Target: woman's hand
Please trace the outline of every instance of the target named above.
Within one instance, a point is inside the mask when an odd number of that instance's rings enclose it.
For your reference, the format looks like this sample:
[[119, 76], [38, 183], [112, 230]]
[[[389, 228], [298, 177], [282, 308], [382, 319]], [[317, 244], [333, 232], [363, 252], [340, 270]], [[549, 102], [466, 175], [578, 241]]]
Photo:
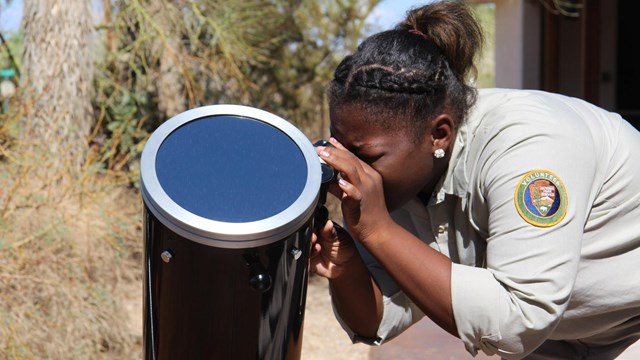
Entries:
[[331, 221], [327, 221], [323, 228], [312, 235], [312, 243], [310, 261], [310, 272], [328, 278], [333, 303], [343, 320], [358, 334], [368, 337], [375, 337], [382, 317], [383, 307], [382, 296], [380, 290], [370, 274], [357, 251], [354, 241], [344, 229]]
[[331, 137], [330, 142], [336, 147], [317, 147], [317, 153], [326, 162], [339, 172], [340, 176], [336, 186], [330, 186], [329, 191], [335, 196], [341, 199], [342, 209], [345, 224], [354, 238], [359, 241], [364, 242], [372, 235], [385, 228], [392, 221], [385, 203], [382, 178], [377, 171], [350, 152], [336, 140]]
[[346, 231], [331, 221], [327, 222], [317, 235], [315, 232], [312, 236], [312, 243], [310, 259], [310, 271], [324, 277], [331, 279], [335, 279], [345, 273], [345, 270], [354, 256], [358, 256], [354, 242]]

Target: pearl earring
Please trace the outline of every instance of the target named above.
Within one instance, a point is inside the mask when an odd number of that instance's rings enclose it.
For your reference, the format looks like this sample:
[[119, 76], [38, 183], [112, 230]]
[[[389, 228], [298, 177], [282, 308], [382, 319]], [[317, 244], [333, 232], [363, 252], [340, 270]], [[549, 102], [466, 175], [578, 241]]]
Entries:
[[434, 152], [434, 157], [438, 159], [440, 159], [444, 157], [445, 155], [445, 151], [442, 149], [436, 149]]

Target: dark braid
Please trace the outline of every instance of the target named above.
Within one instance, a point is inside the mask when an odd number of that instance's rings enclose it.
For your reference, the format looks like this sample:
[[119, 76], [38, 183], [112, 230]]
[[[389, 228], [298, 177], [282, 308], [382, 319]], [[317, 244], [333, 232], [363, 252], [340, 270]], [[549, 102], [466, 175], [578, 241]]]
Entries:
[[[395, 93], [403, 93], [419, 95], [424, 94], [432, 94], [439, 84], [443, 75], [441, 71], [428, 72], [417, 69], [411, 69], [395, 68], [375, 64], [373, 65], [365, 65], [353, 71], [349, 74], [345, 83], [345, 88], [349, 88], [353, 84], [360, 87]], [[412, 81], [419, 78], [422, 81]]]
[[[346, 57], [337, 68], [329, 88], [331, 111], [337, 111], [344, 106], [357, 106], [366, 113], [371, 121], [385, 129], [408, 130], [416, 135], [416, 140], [423, 133], [428, 121], [446, 110], [459, 125], [475, 101], [476, 90], [464, 83], [469, 71], [473, 69], [473, 56], [482, 42], [482, 35], [479, 26], [464, 3], [447, 1], [427, 5], [409, 12], [406, 20], [393, 29], [372, 35], [362, 43], [354, 54]], [[458, 39], [469, 36], [473, 39]]]

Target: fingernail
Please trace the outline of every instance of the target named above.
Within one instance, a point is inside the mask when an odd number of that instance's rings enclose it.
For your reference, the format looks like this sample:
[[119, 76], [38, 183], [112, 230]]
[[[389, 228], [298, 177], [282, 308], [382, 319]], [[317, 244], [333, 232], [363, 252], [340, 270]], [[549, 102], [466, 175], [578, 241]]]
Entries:
[[318, 146], [316, 149], [317, 153], [322, 156], [324, 157], [328, 157], [329, 155], [330, 154], [326, 151], [326, 147], [322, 146]]
[[348, 184], [345, 180], [341, 179], [339, 179], [338, 182], [340, 185], [345, 186]]
[[330, 137], [329, 140], [329, 141], [333, 143], [337, 143], [338, 142], [334, 137]]

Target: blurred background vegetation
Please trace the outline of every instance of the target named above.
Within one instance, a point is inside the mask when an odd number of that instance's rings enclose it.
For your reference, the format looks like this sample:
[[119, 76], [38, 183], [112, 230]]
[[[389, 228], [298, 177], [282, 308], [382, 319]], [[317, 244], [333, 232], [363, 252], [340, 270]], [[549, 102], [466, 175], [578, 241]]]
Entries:
[[[0, 359], [141, 358], [142, 327], [142, 266], [141, 201], [138, 189], [139, 173], [138, 160], [146, 140], [154, 129], [173, 115], [197, 106], [224, 103], [243, 104], [267, 110], [296, 124], [312, 141], [327, 135], [328, 119], [324, 90], [338, 62], [366, 35], [378, 29], [365, 21], [380, 0], [101, 0], [98, 15], [88, 0], [23, 0], [23, 17], [19, 31], [0, 34], [0, 63], [2, 87], [0, 115]], [[477, 12], [487, 31], [487, 47], [479, 63], [478, 86], [493, 86], [493, 15], [491, 6], [479, 6]], [[0, 1], [0, 11], [11, 1]]]

